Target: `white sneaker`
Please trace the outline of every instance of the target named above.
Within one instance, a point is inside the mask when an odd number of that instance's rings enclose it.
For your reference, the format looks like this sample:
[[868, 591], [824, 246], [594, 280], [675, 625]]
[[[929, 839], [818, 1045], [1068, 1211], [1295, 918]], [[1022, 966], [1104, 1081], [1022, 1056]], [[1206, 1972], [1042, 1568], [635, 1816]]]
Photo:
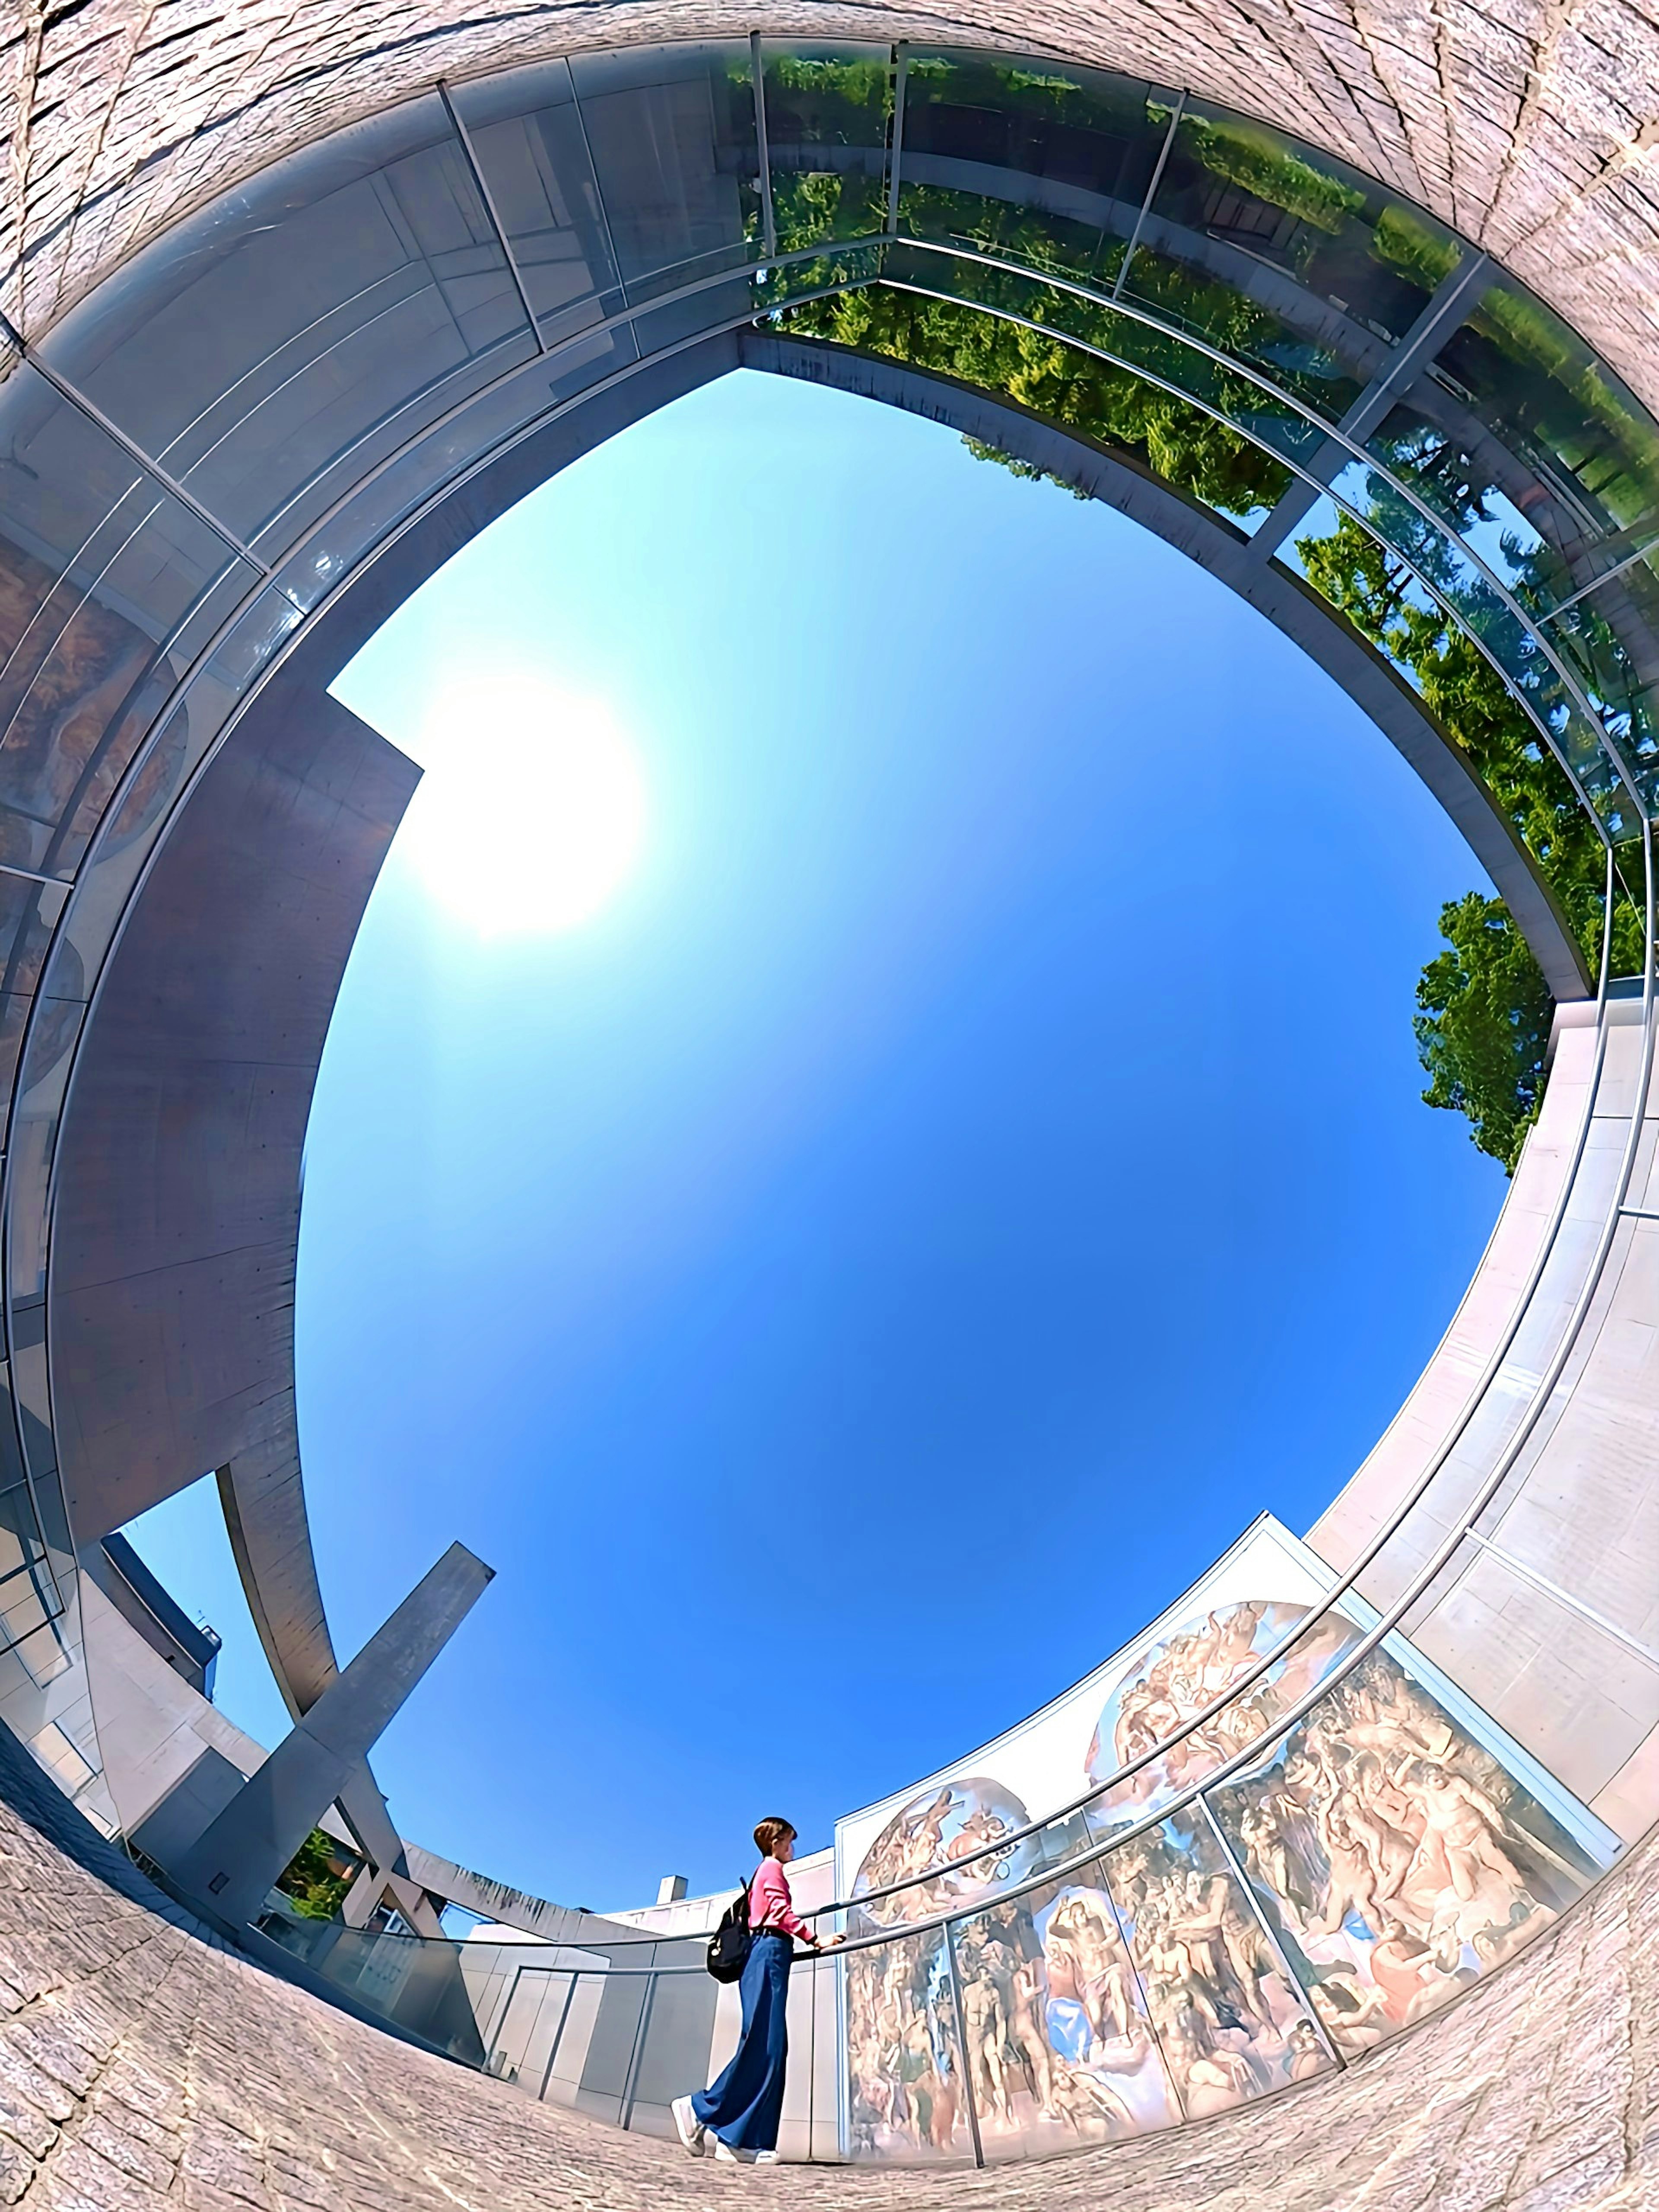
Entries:
[[713, 2138], [713, 2154], [716, 2162], [736, 2165], [748, 2165], [755, 2162], [755, 2154], [735, 2149], [715, 2134]]
[[671, 2109], [678, 2134], [685, 2150], [694, 2157], [702, 2157], [705, 2147], [705, 2128], [696, 2118], [690, 2097], [687, 2095], [672, 2100]]
[[780, 2163], [780, 2154], [775, 2149], [757, 2151], [754, 2155], [754, 2162], [757, 2165]]

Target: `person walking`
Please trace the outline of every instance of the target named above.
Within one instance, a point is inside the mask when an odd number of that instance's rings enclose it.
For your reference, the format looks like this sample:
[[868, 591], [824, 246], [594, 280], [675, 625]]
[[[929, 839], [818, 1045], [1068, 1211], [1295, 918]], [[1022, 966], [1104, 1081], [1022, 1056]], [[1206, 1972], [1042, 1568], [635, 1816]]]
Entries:
[[833, 1936], [825, 1944], [794, 1911], [785, 1869], [793, 1857], [797, 1832], [786, 1820], [769, 1816], [757, 1826], [753, 1839], [763, 1856], [748, 1892], [752, 1944], [740, 1978], [741, 2027], [738, 2048], [730, 2063], [707, 2089], [674, 2100], [671, 2109], [681, 2142], [691, 2156], [702, 2156], [711, 2136], [715, 2160], [740, 2164], [775, 2162], [787, 2056], [787, 1993], [794, 1942], [798, 1939], [817, 1953], [840, 1942]]

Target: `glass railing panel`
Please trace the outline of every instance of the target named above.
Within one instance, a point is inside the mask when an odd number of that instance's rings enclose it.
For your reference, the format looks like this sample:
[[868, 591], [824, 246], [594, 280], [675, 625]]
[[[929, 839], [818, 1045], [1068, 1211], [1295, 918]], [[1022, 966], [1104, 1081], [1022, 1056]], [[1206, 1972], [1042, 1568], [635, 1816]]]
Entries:
[[[49, 987], [56, 995], [82, 995], [92, 988], [130, 896], [170, 811], [205, 757], [248, 684], [290, 637], [302, 617], [284, 593], [269, 587], [247, 600], [195, 674], [179, 702], [135, 752], [119, 794], [98, 822], [88, 854], [77, 870], [75, 899], [53, 943]], [[39, 893], [43, 902], [19, 946], [44, 945], [67, 894], [52, 890]], [[9, 878], [0, 875], [0, 915], [4, 911]]]
[[601, 1973], [580, 1973], [575, 1978], [550, 2057], [540, 2093], [544, 2101], [571, 2106], [577, 2104], [605, 1994], [605, 1977]]
[[1494, 271], [1486, 281], [1467, 317], [1438, 352], [1434, 374], [1455, 396], [1467, 402], [1511, 449], [1527, 459], [1576, 526], [1575, 534], [1595, 540], [1649, 522], [1659, 508], [1659, 427], [1631, 392], [1563, 320], [1511, 280]]
[[[1601, 737], [1579, 713], [1559, 706], [1559, 680], [1518, 632], [1463, 556], [1398, 498], [1379, 497], [1370, 473], [1356, 464], [1335, 479], [1334, 489], [1362, 508], [1365, 522], [1322, 496], [1276, 557], [1304, 579], [1380, 651], [1463, 747], [1547, 876], [1563, 878], [1563, 893], [1599, 898], [1602, 873], [1600, 843], [1583, 820], [1571, 782], [1551, 751], [1552, 739], [1614, 835], [1625, 831], [1632, 807]], [[1462, 580], [1472, 623], [1480, 623], [1481, 645], [1451, 615], [1411, 559], [1378, 534], [1382, 529], [1401, 539], [1450, 586]], [[1500, 651], [1521, 671], [1511, 684], [1495, 661]]]
[[[1050, 420], [1111, 445], [1126, 447], [1164, 481], [1231, 519], [1243, 520], [1269, 512], [1291, 481], [1290, 470], [1262, 445], [1268, 422], [1285, 448], [1318, 444], [1321, 434], [1286, 405], [1162, 331], [1034, 279], [985, 270], [957, 258], [902, 243], [889, 250], [887, 283], [915, 286], [930, 305], [849, 307], [842, 320], [869, 331], [860, 342], [1000, 392]], [[1214, 418], [1211, 408], [1249, 420], [1257, 435]], [[978, 306], [1015, 319], [992, 321], [972, 311]], [[1188, 404], [1187, 392], [1203, 399], [1203, 407]], [[836, 318], [821, 318], [828, 335]], [[1178, 387], [1161, 390], [1154, 376]]]
[[[1333, 423], [1340, 420], [1361, 393], [1363, 380], [1319, 333], [1318, 315], [1281, 312], [1285, 301], [1271, 305], [1237, 284], [1204, 271], [1175, 249], [1142, 239], [1128, 266], [1120, 296], [1171, 327], [1257, 369], [1276, 386]], [[1288, 289], [1261, 285], [1257, 289], [1283, 291], [1288, 301]]]
[[[667, 2137], [675, 2133], [670, 2107], [673, 2099], [702, 2087], [708, 2080], [719, 1985], [703, 1971], [659, 1973], [653, 1979], [649, 2008], [629, 2099], [627, 2125], [637, 2131]], [[791, 2027], [795, 2026], [792, 2003]]]
[[569, 403], [638, 359], [630, 325], [580, 331], [424, 435], [380, 466], [337, 505], [326, 506], [321, 495], [307, 502], [309, 535], [276, 575], [278, 586], [299, 606], [307, 609], [334, 588], [361, 557], [405, 518], [433, 498], [433, 489], [561, 404]]
[[987, 2163], [1048, 2155], [1085, 2142], [1113, 2140], [1175, 2124], [1181, 2112], [1114, 1906], [1097, 1862], [1075, 1869], [1065, 1882], [1037, 1888], [952, 1925], [969, 2084]]
[[263, 1917], [262, 1931], [296, 1954], [311, 1970], [364, 2008], [468, 2065], [482, 2069], [485, 2055], [460, 1966], [458, 1942], [344, 1926], [336, 1920], [307, 1923], [284, 1911]]
[[1560, 558], [1539, 530], [1463, 441], [1414, 407], [1396, 404], [1364, 443], [1395, 480], [1404, 484], [1522, 602], [1533, 605], [1541, 585], [1559, 570]]
[[1109, 1853], [1102, 1862], [1160, 2048], [1188, 2120], [1211, 2117], [1329, 2069], [1335, 2063], [1304, 1996], [1266, 1929], [1221, 1839], [1197, 1802]]
[[[1451, 232], [1329, 155], [1211, 103], [1188, 98], [1176, 118], [1175, 103], [1167, 100], [1152, 107], [1152, 118], [1172, 129], [1167, 160], [1150, 207], [1145, 241], [1154, 250], [1182, 260], [1193, 259], [1248, 289], [1251, 268], [1265, 269], [1293, 283], [1310, 302], [1331, 310], [1322, 343], [1341, 352], [1345, 320], [1354, 340], [1368, 334], [1393, 346], [1413, 327], [1437, 289], [1460, 265], [1466, 250]], [[1143, 282], [1137, 253], [1126, 289]], [[1318, 340], [1311, 327], [1304, 340]]]
[[871, 237], [886, 227], [887, 155], [893, 87], [890, 48], [884, 45], [786, 42], [765, 39], [762, 46], [770, 185], [778, 252], [787, 254], [815, 244]]
[[526, 352], [531, 335], [500, 244], [441, 100], [433, 94], [351, 127], [265, 171], [140, 254], [43, 340], [40, 354], [246, 542], [264, 531], [305, 484], [405, 437], [446, 404]]
[[1652, 549], [1542, 624], [1544, 633], [1573, 669], [1583, 686], [1603, 712], [1612, 737], [1650, 797], [1659, 763], [1659, 549]]
[[825, 247], [823, 251], [784, 266], [762, 272], [757, 280], [755, 297], [757, 307], [769, 312], [836, 289], [856, 293], [855, 288], [871, 285], [882, 271], [887, 250], [879, 241]]
[[805, 2160], [811, 2155], [816, 2076], [815, 2033], [818, 2024], [815, 1993], [819, 1970], [809, 1955], [798, 1955], [793, 1963], [787, 1990], [787, 2017], [789, 2054], [776, 2148], [786, 2160]]
[[0, 1650], [16, 1647], [38, 1682], [63, 1670], [57, 1663], [58, 1644], [46, 1631], [64, 1613], [64, 1601], [49, 1562], [45, 1538], [32, 1493], [27, 1486], [15, 1485], [0, 1492]]
[[890, 2164], [972, 2162], [974, 2152], [945, 1932], [938, 1927], [851, 1954], [845, 1960], [847, 2156]]
[[1516, 1748], [1477, 1708], [1441, 1680], [1431, 1692], [1413, 1664], [1385, 1648], [1371, 1652], [1255, 1768], [1208, 1794], [1213, 1814], [1268, 1923], [1276, 1949], [1289, 1961], [1338, 2051], [1356, 2057], [1454, 1999], [1554, 1920], [1601, 1869], [1584, 1841], [1564, 1820], [1565, 1804], [1542, 1802], [1537, 1769], [1523, 1780]]
[[87, 807], [106, 798], [145, 714], [179, 678], [214, 615], [257, 584], [257, 572], [236, 561], [225, 541], [167, 493], [118, 444], [33, 368], [20, 366], [0, 386], [0, 443], [8, 456], [0, 507], [0, 861], [47, 875], [64, 872], [60, 837], [66, 813], [77, 818], [83, 840]]
[[514, 2083], [532, 2097], [539, 2097], [550, 2071], [574, 1984], [573, 1972], [522, 1967], [516, 1972], [498, 2020], [493, 2024], [485, 2059], [485, 2071]]
[[621, 301], [621, 282], [568, 64], [562, 58], [454, 86], [450, 94], [481, 170], [544, 343], [555, 343], [613, 310]]
[[750, 319], [769, 305], [769, 289], [757, 270], [744, 270], [684, 296], [670, 298], [641, 309], [630, 325], [641, 359], [647, 359], [714, 330]]
[[830, 1957], [807, 1968], [812, 2008], [810, 2057], [811, 2096], [807, 2156], [827, 2162], [838, 2160], [842, 2154], [841, 2106], [842, 2076], [840, 2058], [841, 1982], [844, 1964]]
[[1097, 241], [1088, 258], [1096, 273], [1113, 274], [1152, 177], [1165, 131], [1149, 113], [1150, 88], [1138, 81], [1036, 58], [915, 45], [908, 50], [900, 170], [907, 185], [991, 197], [1069, 219]]
[[[1097, 1723], [1087, 1760], [1089, 1778], [1104, 1786], [1080, 1815], [1092, 1840], [1104, 1843], [1125, 1827], [1156, 1812], [1246, 1750], [1339, 1666], [1359, 1639], [1361, 1631], [1340, 1610], [1319, 1616], [1304, 1601], [1250, 1598], [1206, 1607], [1144, 1647], [1128, 1670], [1114, 1683]], [[1239, 1693], [1206, 1721], [1199, 1717], [1237, 1684]], [[1254, 1670], [1273, 1652], [1281, 1653], [1258, 1674]], [[1195, 1721], [1190, 1732], [1172, 1741], [1179, 1730]]]
[[592, 161], [616, 265], [631, 301], [639, 301], [665, 288], [758, 258], [761, 249], [759, 165], [750, 48], [745, 41], [693, 43], [575, 57], [571, 64], [583, 131]]
[[958, 246], [1038, 271], [1050, 271], [1103, 291], [1109, 290], [1113, 269], [1122, 244], [1092, 222], [1030, 208], [1015, 200], [906, 175], [901, 194], [897, 223], [899, 234]]
[[623, 2120], [652, 1977], [647, 1972], [605, 1975], [572, 2103], [578, 2109], [618, 2126]]

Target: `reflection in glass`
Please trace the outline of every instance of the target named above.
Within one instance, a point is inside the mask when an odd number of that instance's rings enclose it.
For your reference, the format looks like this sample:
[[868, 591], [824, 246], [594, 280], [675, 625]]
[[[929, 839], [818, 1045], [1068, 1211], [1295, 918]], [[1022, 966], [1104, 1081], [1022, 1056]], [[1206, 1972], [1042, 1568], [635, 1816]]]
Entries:
[[1474, 409], [1511, 450], [1527, 458], [1542, 484], [1553, 491], [1574, 538], [1602, 539], [1649, 520], [1659, 507], [1659, 427], [1608, 367], [1544, 302], [1495, 271], [1486, 279], [1467, 319], [1440, 350], [1433, 373], [1449, 392]]
[[877, 2159], [890, 2162], [972, 2159], [972, 2137], [964, 2100], [961, 2051], [956, 2025], [948, 1954], [942, 1929], [935, 1929], [853, 1953], [845, 1961], [848, 2154], [854, 2159]]
[[901, 169], [907, 184], [983, 191], [1063, 215], [1091, 230], [1098, 245], [1093, 264], [1113, 270], [1151, 181], [1165, 130], [1148, 112], [1148, 88], [1136, 81], [1037, 58], [915, 46], [908, 52]]
[[1188, 2118], [1207, 2117], [1329, 2068], [1332, 2063], [1305, 2006], [1199, 1804], [1174, 1814], [1157, 1828], [1118, 1847], [1103, 1862], [1163, 2051]]
[[1112, 1902], [1095, 1867], [1079, 1870], [1066, 1883], [1036, 1890], [954, 1925], [969, 2082], [986, 2160], [1042, 2155], [1084, 2142], [1113, 2139], [1175, 2124], [1180, 2114]]
[[631, 301], [759, 255], [758, 156], [749, 44], [710, 42], [575, 57], [570, 65], [617, 270]]
[[[1017, 1884], [1037, 1868], [1037, 1836], [1018, 1834], [1030, 1819], [1024, 1802], [1006, 1785], [988, 1776], [954, 1776], [941, 1785], [923, 1790], [890, 1819], [865, 1851], [849, 1893], [854, 1900], [870, 1898], [854, 1915], [854, 1931], [898, 1925], [981, 1901]], [[908, 1884], [889, 1896], [869, 1896], [897, 1883]]]
[[[1453, 234], [1418, 208], [1407, 209], [1379, 185], [1328, 155], [1271, 128], [1190, 98], [1180, 108], [1154, 101], [1149, 112], [1170, 132], [1168, 158], [1150, 207], [1145, 241], [1157, 252], [1225, 277], [1241, 289], [1252, 290], [1252, 270], [1272, 271], [1291, 279], [1310, 302], [1335, 311], [1320, 317], [1324, 346], [1341, 346], [1352, 358], [1369, 334], [1395, 343], [1415, 325], [1435, 291], [1460, 266], [1464, 249]], [[1126, 288], [1138, 294], [1145, 279], [1137, 252]], [[1312, 323], [1301, 332], [1304, 343], [1319, 343]]]
[[872, 237], [885, 227], [887, 143], [892, 99], [890, 50], [884, 46], [783, 44], [766, 39], [762, 46], [770, 182], [778, 251], [786, 254], [820, 243]]
[[1255, 1598], [1212, 1608], [1139, 1650], [1105, 1698], [1085, 1759], [1090, 1780], [1104, 1783], [1139, 1759], [1146, 1762], [1104, 1792], [1086, 1808], [1091, 1832], [1102, 1840], [1173, 1797], [1239, 1753], [1309, 1692], [1358, 1639], [1360, 1631], [1340, 1611], [1323, 1615], [1256, 1680], [1165, 1752], [1158, 1747], [1243, 1679], [1310, 1611], [1304, 1603]]
[[143, 252], [44, 339], [41, 355], [248, 544], [269, 531], [276, 550], [292, 543], [319, 502], [307, 489], [351, 456], [354, 474], [417, 432], [441, 410], [533, 349], [505, 257], [441, 100], [432, 94], [355, 126], [276, 165]]
[[1212, 1810], [1333, 2040], [1346, 2055], [1362, 2052], [1440, 2007], [1548, 1925], [1600, 1870], [1588, 1852], [1476, 1735], [1477, 1715], [1456, 1718], [1387, 1651], [1374, 1651], [1250, 1773], [1212, 1792]]
[[621, 304], [620, 281], [568, 64], [561, 59], [453, 87], [450, 94], [486, 184], [545, 343], [555, 343]]

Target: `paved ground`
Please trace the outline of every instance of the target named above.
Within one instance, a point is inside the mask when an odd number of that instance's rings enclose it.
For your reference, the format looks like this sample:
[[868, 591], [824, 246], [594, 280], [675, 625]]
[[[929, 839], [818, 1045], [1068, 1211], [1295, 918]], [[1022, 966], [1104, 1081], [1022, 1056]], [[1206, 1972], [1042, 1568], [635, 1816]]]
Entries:
[[1577, 324], [1653, 404], [1659, 404], [1659, 33], [1655, 0], [919, 0], [886, 6], [828, 0], [0, 0], [0, 132], [11, 156], [0, 186], [0, 302], [34, 335], [137, 240], [245, 173], [325, 131], [453, 76], [589, 46], [764, 27], [881, 39], [899, 35], [1024, 45], [1190, 88], [1289, 126], [1437, 210], [1512, 267]]
[[1559, 1929], [1458, 2009], [1333, 2082], [1311, 2086], [1257, 2112], [1132, 2146], [978, 2175], [788, 2168], [732, 2172], [531, 2102], [515, 2090], [410, 2049], [269, 1978], [202, 1938], [69, 1809], [14, 1746], [1, 1745], [0, 1867], [0, 2202], [52, 2212], [647, 2212], [656, 2203], [732, 2203], [746, 2192], [782, 2207], [1166, 2212], [1613, 2212], [1659, 2204], [1659, 1845], [1650, 1844]]

